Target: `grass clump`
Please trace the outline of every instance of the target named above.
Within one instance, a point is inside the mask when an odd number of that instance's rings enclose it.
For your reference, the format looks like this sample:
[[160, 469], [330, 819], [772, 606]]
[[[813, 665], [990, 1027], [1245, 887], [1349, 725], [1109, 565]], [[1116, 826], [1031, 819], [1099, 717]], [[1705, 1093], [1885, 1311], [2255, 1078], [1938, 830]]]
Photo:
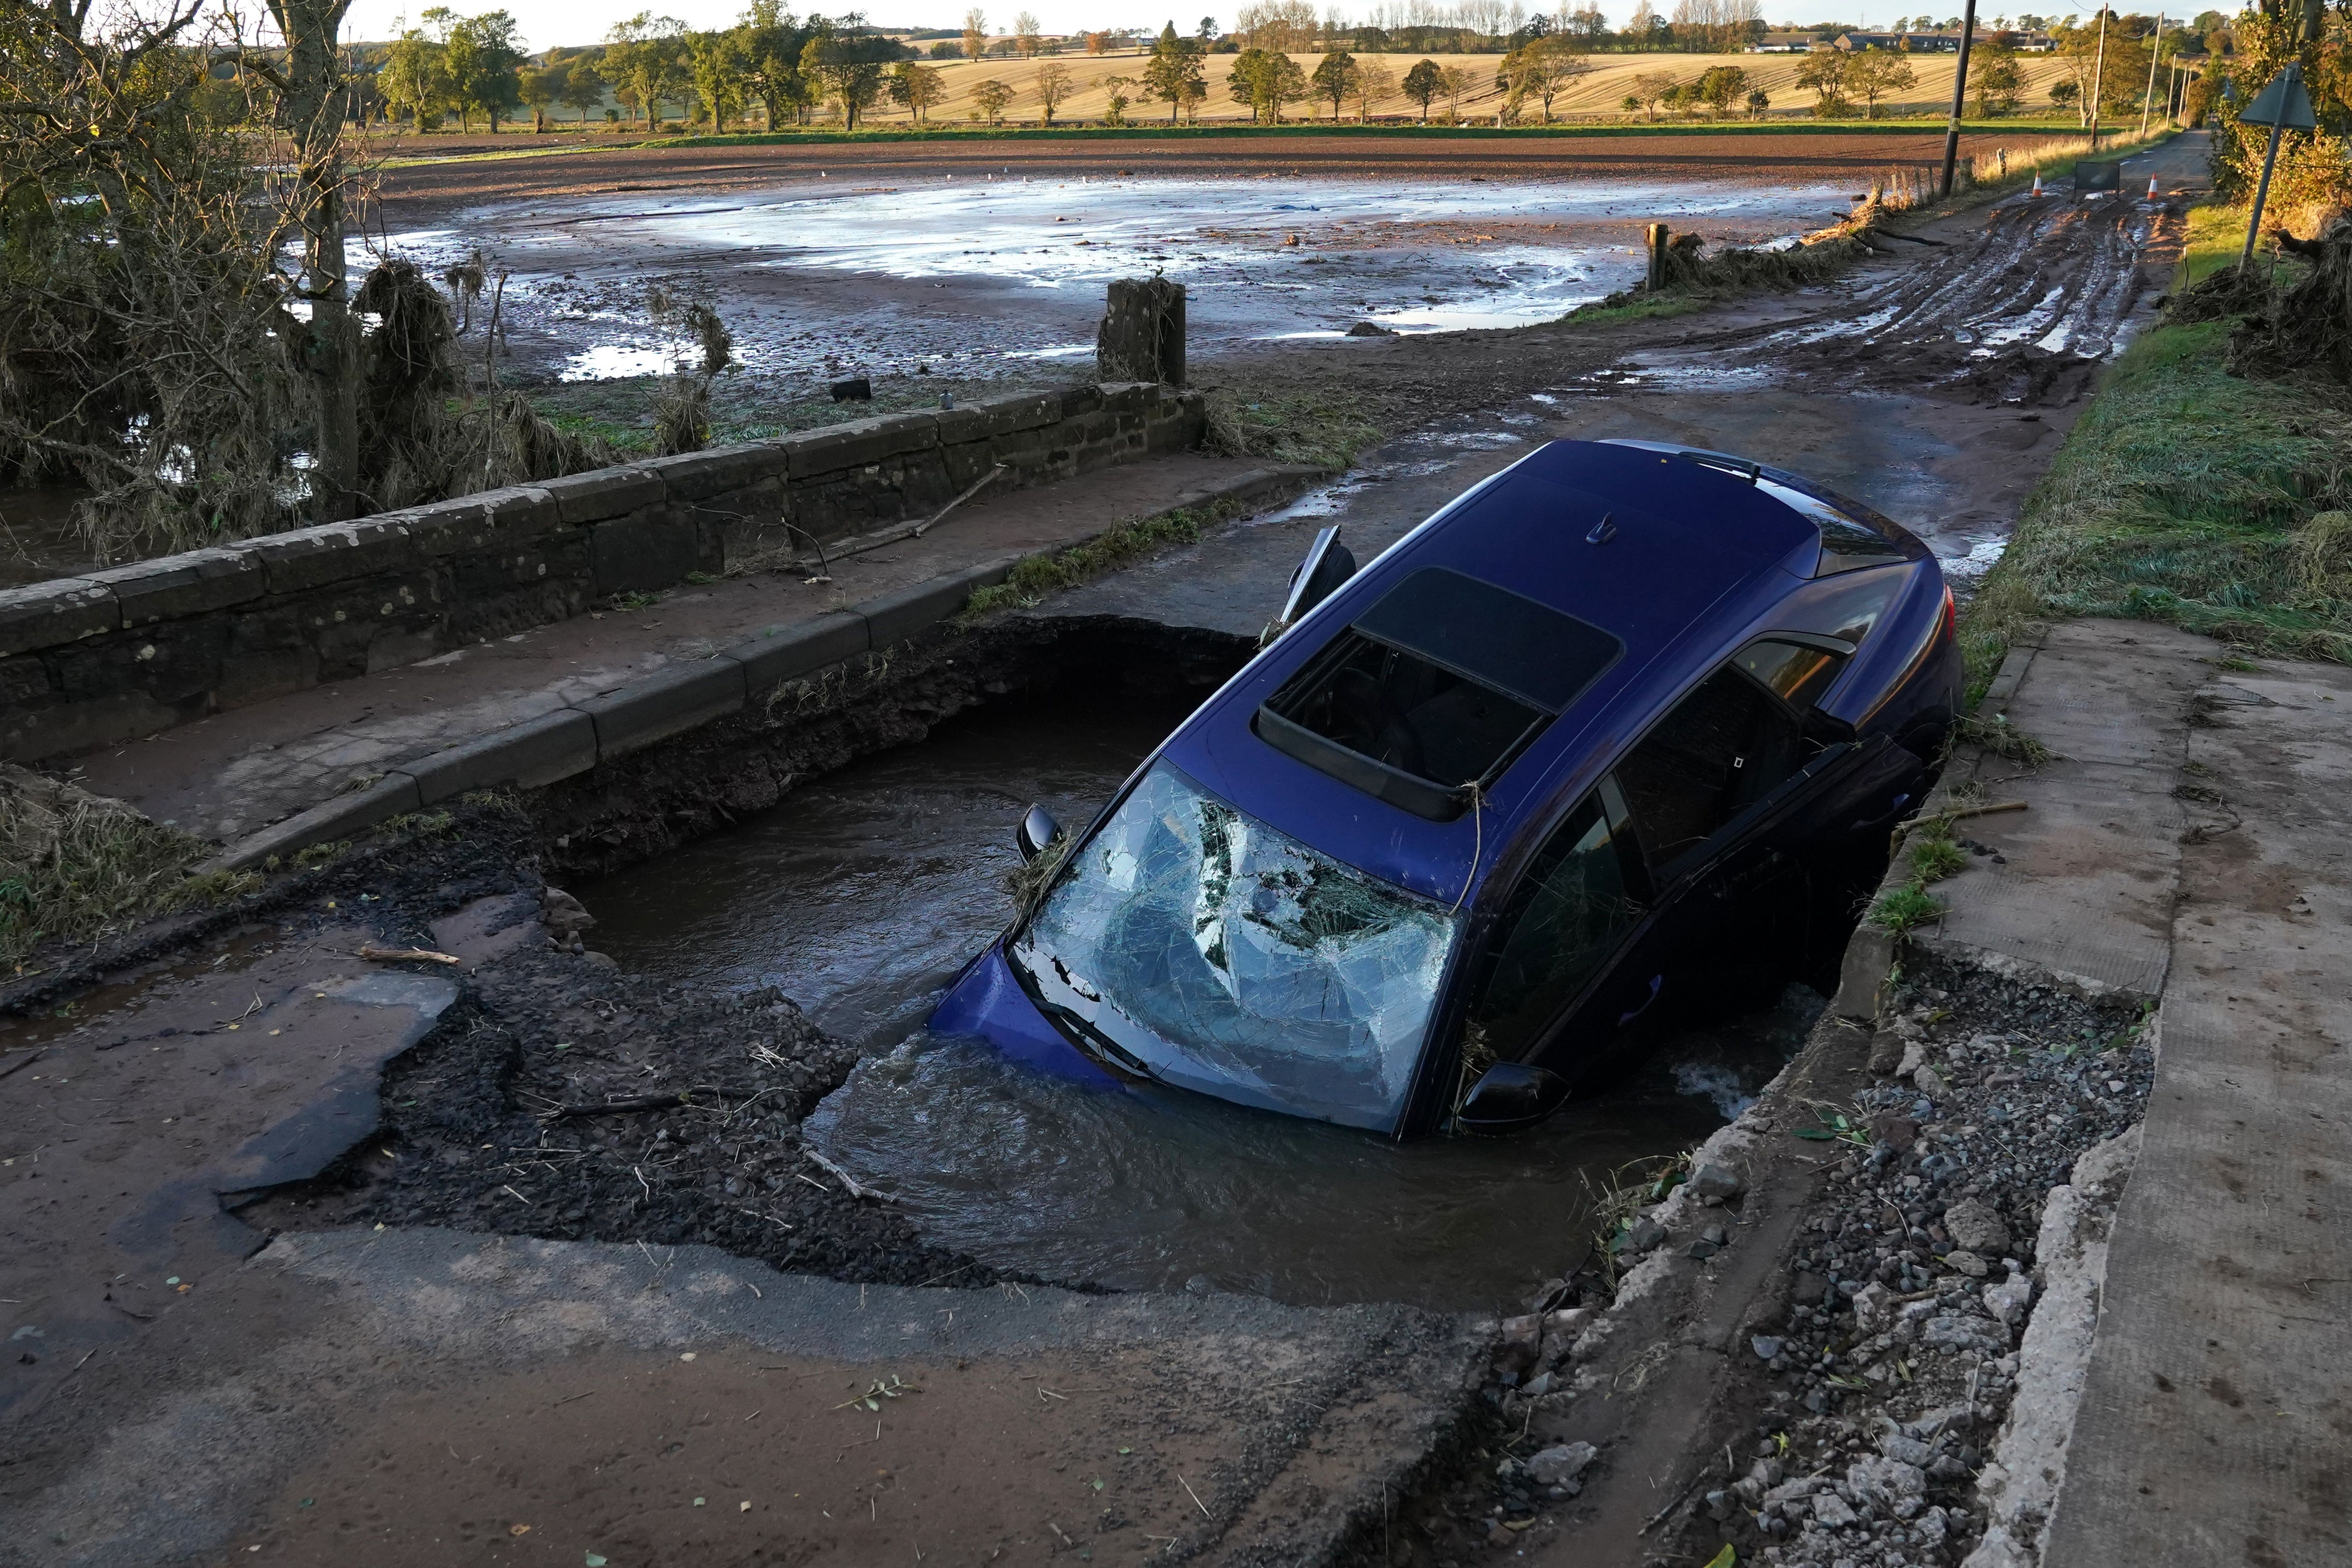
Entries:
[[1949, 824], [1937, 824], [1942, 830], [1940, 834], [1921, 837], [1911, 845], [1909, 858], [1916, 885], [1924, 886], [1954, 875], [1968, 867], [1969, 856], [1949, 835]]
[[2029, 624], [2059, 617], [2107, 616], [2159, 621], [2226, 640], [2251, 653], [2352, 662], [2352, 396], [2313, 382], [2250, 380], [2230, 376], [2221, 364], [2233, 321], [2226, 318], [2155, 329], [2126, 350], [2024, 507], [2012, 542], [1977, 595], [1961, 634], [1973, 697], [1991, 680], [2011, 640]]
[[260, 885], [253, 873], [214, 872], [196, 876], [193, 869], [211, 854], [211, 846], [192, 835], [153, 822], [129, 805], [12, 765], [0, 765], [0, 961], [20, 971], [27, 958], [44, 941], [89, 942], [159, 915], [232, 898]]
[[1869, 924], [1900, 939], [1915, 929], [1940, 919], [1946, 912], [1944, 905], [1927, 892], [1922, 883], [1915, 882], [1880, 894], [1865, 916]]
[[2046, 744], [2013, 726], [2005, 714], [1985, 716], [1971, 714], [1961, 718], [1954, 737], [1958, 743], [1971, 746], [2036, 770], [2047, 765], [2054, 755]]
[[1255, 394], [1233, 389], [1220, 389], [1206, 395], [1207, 446], [1230, 455], [1258, 457], [1336, 470], [1344, 469], [1360, 450], [1380, 439], [1381, 433], [1355, 397], [1340, 393], [1302, 392]]

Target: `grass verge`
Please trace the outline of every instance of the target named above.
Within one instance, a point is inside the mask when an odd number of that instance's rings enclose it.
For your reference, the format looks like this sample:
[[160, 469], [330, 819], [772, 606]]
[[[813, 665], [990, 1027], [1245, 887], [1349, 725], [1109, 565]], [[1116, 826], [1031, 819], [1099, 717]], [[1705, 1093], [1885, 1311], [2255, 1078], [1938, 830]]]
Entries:
[[2229, 641], [2252, 653], [2352, 662], [2352, 402], [2339, 387], [2231, 378], [2221, 368], [2232, 319], [2157, 327], [2126, 350], [2023, 507], [2013, 540], [1976, 596], [1961, 631], [1973, 699], [1990, 680], [2011, 642], [2027, 625], [2060, 617], [2110, 616], [2164, 622]]
[[1208, 507], [1182, 509], [1118, 522], [1092, 539], [1053, 554], [1032, 557], [1022, 561], [1004, 582], [974, 591], [956, 622], [966, 627], [986, 615], [1003, 610], [1032, 607], [1049, 596], [1120, 569], [1162, 549], [1198, 541], [1206, 527], [1247, 509], [1243, 503], [1220, 503]]

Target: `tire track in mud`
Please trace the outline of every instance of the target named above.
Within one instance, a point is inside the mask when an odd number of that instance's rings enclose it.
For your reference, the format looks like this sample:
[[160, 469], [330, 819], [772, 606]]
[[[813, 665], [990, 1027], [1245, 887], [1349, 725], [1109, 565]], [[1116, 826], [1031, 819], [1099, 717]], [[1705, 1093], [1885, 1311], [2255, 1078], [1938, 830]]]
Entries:
[[1737, 380], [1765, 376], [1830, 389], [1925, 393], [1979, 403], [2048, 406], [2072, 402], [2127, 334], [2127, 320], [2147, 285], [2139, 262], [2151, 245], [2171, 237], [2182, 218], [2170, 205], [2120, 200], [2088, 202], [2055, 196], [2009, 198], [1987, 210], [1984, 226], [1964, 240], [1880, 234], [1884, 252], [1932, 247], [1925, 257], [1891, 274], [1874, 270], [1834, 289], [1829, 303], [1794, 315], [1696, 337], [1667, 355], [1646, 354], [1603, 373], [1610, 384], [1631, 387], [1685, 374], [1704, 360], [1704, 375]]

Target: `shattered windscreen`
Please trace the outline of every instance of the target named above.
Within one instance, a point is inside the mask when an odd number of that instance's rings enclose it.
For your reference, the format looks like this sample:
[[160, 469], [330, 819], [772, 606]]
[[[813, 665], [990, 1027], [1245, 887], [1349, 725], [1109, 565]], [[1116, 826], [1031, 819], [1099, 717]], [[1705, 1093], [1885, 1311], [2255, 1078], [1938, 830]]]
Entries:
[[1381, 1131], [1393, 1127], [1402, 1109], [1458, 925], [1445, 912], [1317, 852], [1225, 804], [1164, 763], [1156, 766], [1076, 857], [1010, 952], [1043, 1001], [1116, 1061], [1157, 1079], [1257, 1106]]

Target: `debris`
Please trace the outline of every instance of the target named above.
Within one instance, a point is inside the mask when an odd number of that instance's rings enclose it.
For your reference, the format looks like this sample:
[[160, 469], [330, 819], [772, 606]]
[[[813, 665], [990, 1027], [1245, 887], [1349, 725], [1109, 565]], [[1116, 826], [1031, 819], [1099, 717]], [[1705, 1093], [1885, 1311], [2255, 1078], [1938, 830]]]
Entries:
[[1597, 1456], [1598, 1449], [1589, 1442], [1578, 1441], [1540, 1450], [1529, 1458], [1526, 1467], [1531, 1479], [1538, 1485], [1549, 1486], [1576, 1482]]
[[542, 888], [541, 894], [541, 919], [558, 947], [577, 953], [583, 949], [580, 933], [595, 925], [597, 921], [572, 894], [549, 884]]
[[388, 948], [367, 943], [357, 949], [357, 956], [374, 961], [422, 961], [451, 966], [457, 966], [463, 961], [456, 956], [425, 948]]
[[2011, 1241], [2009, 1230], [1998, 1211], [1977, 1198], [1968, 1197], [1950, 1204], [1942, 1219], [1954, 1249], [1981, 1255], [1999, 1257], [2008, 1250]]
[[1537, 1364], [1542, 1343], [1542, 1319], [1539, 1315], [1529, 1314], [1504, 1319], [1500, 1325], [1500, 1340], [1493, 1360], [1497, 1374], [1524, 1374]]
[[834, 1161], [812, 1149], [803, 1148], [802, 1152], [807, 1159], [835, 1177], [846, 1192], [855, 1198], [881, 1201], [881, 1195], [856, 1181], [848, 1173]]
[[1691, 1173], [1687, 1184], [1696, 1196], [1703, 1199], [1727, 1200], [1739, 1195], [1745, 1188], [1744, 1179], [1727, 1167], [1712, 1162], [1697, 1165]]

